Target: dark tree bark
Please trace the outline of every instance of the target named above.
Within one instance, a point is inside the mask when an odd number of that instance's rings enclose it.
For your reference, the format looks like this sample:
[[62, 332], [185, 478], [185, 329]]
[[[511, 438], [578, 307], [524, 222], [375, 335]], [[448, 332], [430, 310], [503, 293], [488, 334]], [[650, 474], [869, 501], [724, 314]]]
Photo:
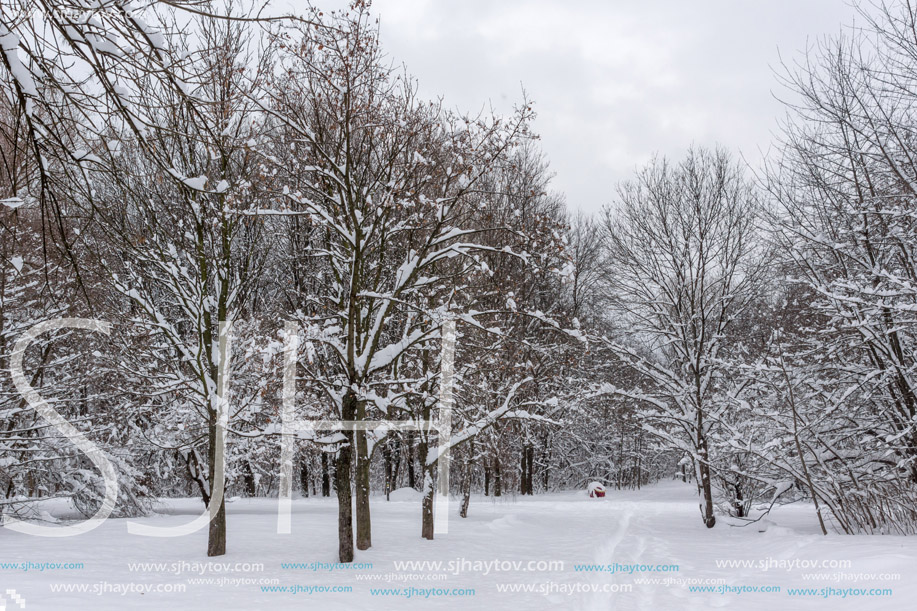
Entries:
[[434, 517], [433, 508], [435, 491], [435, 480], [433, 467], [424, 465], [423, 471], [424, 475], [422, 510], [422, 538], [430, 540], [434, 540]]
[[[365, 430], [355, 431], [356, 443], [356, 521], [357, 533], [356, 545], [358, 550], [365, 550], [371, 547], [371, 540], [370, 491], [370, 466], [371, 458], [368, 453], [367, 434]], [[357, 419], [361, 422], [366, 421], [365, 402], [359, 401], [357, 405]]]
[[403, 443], [400, 437], [392, 437], [392, 444], [391, 452], [392, 462], [392, 470], [389, 485], [390, 489], [393, 490], [398, 488], [402, 450]]
[[257, 493], [254, 473], [250, 462], [246, 460], [244, 464], [243, 479], [243, 483], [246, 496], [250, 498], [256, 496]]
[[[224, 475], [224, 494], [220, 495], [219, 504], [216, 514], [209, 522], [208, 545], [207, 553], [208, 557], [220, 556], [226, 554], [226, 524], [225, 501], [225, 473]], [[208, 434], [208, 479], [211, 484], [211, 495], [215, 485], [216, 453], [218, 429], [216, 420], [217, 416], [214, 411], [210, 415], [211, 421]], [[212, 496], [209, 502], [213, 502]]]
[[189, 476], [197, 486], [203, 502], [205, 506], [208, 506], [210, 501], [210, 489], [207, 481], [204, 476], [199, 453], [196, 449], [191, 449], [186, 452], [182, 452], [181, 455], [186, 465]]
[[329, 464], [327, 452], [322, 451], [321, 456], [322, 478], [322, 497], [329, 497], [331, 490], [331, 478], [329, 472]]
[[390, 493], [392, 489], [392, 478], [393, 474], [392, 457], [392, 449], [389, 442], [390, 440], [390, 436], [383, 444], [382, 448], [384, 475], [384, 491], [387, 501], [390, 500]]
[[309, 467], [310, 457], [304, 450], [301, 452], [300, 467], [300, 482], [303, 497], [309, 497], [309, 490], [310, 482]]
[[[335, 463], [335, 486], [338, 500], [339, 512], [338, 520], [339, 554], [339, 561], [345, 563], [353, 562], [354, 556], [353, 515], [351, 483], [352, 485], [352, 469], [354, 433], [351, 429], [342, 432], [346, 438], [339, 451]], [[348, 389], [342, 400], [342, 420], [351, 421], [356, 420], [357, 400], [355, 394], [352, 389]]]
[[737, 479], [733, 484], [735, 492], [735, 497], [733, 505], [736, 513], [736, 517], [746, 517], [745, 512], [745, 501], [740, 483]]
[[472, 483], [474, 459], [474, 446], [472, 441], [467, 449], [463, 462], [462, 499], [459, 514], [461, 518], [467, 518], [470, 501]]
[[534, 495], [533, 487], [534, 463], [534, 446], [529, 445], [523, 447], [522, 460], [521, 487], [521, 494], [526, 495]]
[[415, 470], [415, 453], [414, 449], [415, 443], [415, 436], [414, 431], [409, 431], [407, 437], [407, 455], [408, 485], [410, 487], [416, 489], [417, 485]]
[[549, 489], [549, 476], [550, 454], [550, 439], [548, 434], [546, 434], [543, 441], [542, 462], [542, 474], [544, 491], [547, 492]]
[[[708, 452], [707, 441], [704, 436], [699, 436], [698, 443], [699, 452], [698, 471], [698, 476], [700, 480], [698, 483], [702, 490], [703, 502], [703, 522], [709, 528], [714, 528], [716, 521], [713, 504], [712, 486], [708, 461]], [[699, 421], [698, 430], [702, 430]], [[698, 413], [698, 421], [702, 417]]]
[[[435, 478], [433, 466], [427, 466], [428, 444], [426, 440], [422, 439], [418, 447], [418, 456], [423, 476], [422, 486], [421, 490], [423, 494], [422, 505], [422, 538], [430, 540], [434, 539], [434, 520], [433, 507], [435, 491]], [[428, 420], [430, 415], [429, 411], [429, 407], [424, 407], [423, 414], [424, 419]]]

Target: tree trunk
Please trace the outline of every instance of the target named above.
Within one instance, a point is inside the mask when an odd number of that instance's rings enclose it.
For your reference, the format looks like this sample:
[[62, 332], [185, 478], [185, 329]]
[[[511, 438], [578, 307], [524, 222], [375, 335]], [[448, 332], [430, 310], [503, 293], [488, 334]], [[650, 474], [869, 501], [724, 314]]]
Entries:
[[550, 447], [548, 435], [545, 435], [542, 456], [543, 467], [543, 472], [542, 474], [544, 491], [547, 492], [549, 489], [549, 476], [550, 454]]
[[493, 465], [494, 478], [493, 487], [493, 497], [500, 497], [502, 493], [502, 481], [500, 464], [498, 456], [495, 455]]
[[525, 450], [525, 459], [527, 464], [526, 469], [526, 481], [525, 486], [527, 495], [534, 495], [534, 487], [533, 483], [534, 479], [534, 452], [535, 454], [534, 446], [529, 445]]
[[[356, 547], [360, 550], [365, 550], [371, 548], [371, 540], [370, 491], [370, 457], [368, 453], [367, 432], [363, 430], [355, 431], [356, 441], [356, 518], [357, 536]], [[357, 407], [357, 420], [361, 422], [365, 421], [365, 402], [359, 401]]]
[[390, 488], [393, 490], [397, 489], [399, 480], [402, 455], [403, 443], [401, 437], [393, 437], [393, 445], [391, 451], [392, 461], [393, 459], [392, 470], [390, 481]]
[[638, 446], [637, 455], [637, 490], [640, 490], [640, 487], [643, 486], [643, 448]]
[[300, 480], [302, 496], [308, 498], [309, 496], [309, 484], [310, 486], [309, 467], [310, 457], [307, 455], [305, 450], [302, 450], [300, 456]]
[[197, 484], [200, 495], [205, 506], [209, 506], [210, 498], [210, 487], [202, 472], [202, 468], [200, 456], [196, 448], [193, 448], [180, 454], [185, 462], [189, 476], [193, 482]]
[[331, 479], [329, 473], [328, 454], [322, 450], [321, 456], [322, 476], [322, 497], [329, 497], [331, 490]]
[[740, 482], [739, 483], [738, 478], [734, 484], [735, 495], [734, 504], [734, 509], [736, 513], [736, 517], [740, 517], [741, 518], [746, 517], [745, 512], [744, 499]]
[[[423, 476], [422, 495], [422, 538], [430, 540], [434, 539], [434, 518], [433, 507], [435, 491], [434, 465], [427, 466], [428, 445], [427, 441], [422, 438], [418, 448], [418, 457], [422, 471]], [[429, 412], [427, 408], [423, 414], [425, 419], [429, 419]]]
[[[354, 432], [350, 430], [344, 430], [345, 442], [339, 450], [335, 463], [335, 471], [334, 476], [339, 508], [338, 522], [339, 538], [339, 561], [345, 563], [353, 562], [354, 556], [353, 517], [351, 484], [353, 479], [351, 474], [353, 455]], [[342, 420], [349, 421], [355, 420], [356, 414], [356, 397], [352, 389], [348, 389], [342, 400]]]
[[[219, 504], [216, 514], [209, 522], [208, 545], [207, 553], [208, 557], [220, 556], [226, 554], [226, 523], [225, 500], [225, 473], [224, 475], [224, 493], [220, 495]], [[210, 417], [210, 423], [208, 429], [208, 478], [211, 494], [215, 487], [216, 454], [218, 433], [217, 414], [211, 410]], [[214, 500], [211, 496], [210, 500], [211, 504]]]
[[424, 465], [424, 476], [422, 510], [422, 538], [430, 540], [434, 540], [434, 515], [433, 508], [435, 491], [434, 468], [433, 466], [428, 467]]
[[484, 495], [489, 496], [490, 489], [491, 469], [485, 457], [484, 480]]
[[462, 498], [459, 514], [461, 518], [467, 518], [471, 492], [473, 471], [474, 449], [473, 441], [470, 440], [463, 463]]
[[256, 488], [254, 473], [250, 462], [246, 460], [243, 474], [243, 484], [245, 491], [246, 497], [254, 497], [257, 491]]
[[384, 472], [384, 491], [387, 502], [389, 501], [392, 488], [393, 467], [392, 464], [392, 449], [389, 443], [389, 439], [387, 439], [383, 444], [382, 449]]
[[414, 445], [415, 438], [414, 431], [409, 431], [407, 437], [407, 461], [408, 477], [408, 486], [411, 488], [416, 489], [417, 484], [415, 470], [415, 456]]
[[709, 528], [715, 527], [716, 519], [714, 513], [712, 490], [712, 486], [708, 461], [708, 448], [706, 439], [699, 431], [698, 436], [698, 451], [699, 455], [698, 468], [699, 485], [702, 491], [704, 504], [703, 509], [703, 522]]

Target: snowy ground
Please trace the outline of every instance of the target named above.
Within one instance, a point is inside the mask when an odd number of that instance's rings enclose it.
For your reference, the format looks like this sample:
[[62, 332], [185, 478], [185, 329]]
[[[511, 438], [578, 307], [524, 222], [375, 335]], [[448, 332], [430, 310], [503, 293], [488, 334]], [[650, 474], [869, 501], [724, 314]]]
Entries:
[[[917, 566], [917, 538], [820, 536], [810, 506], [791, 506], [776, 510], [765, 533], [756, 525], [737, 529], [722, 520], [712, 532], [702, 527], [692, 486], [670, 481], [641, 491], [609, 492], [607, 499], [588, 499], [581, 493], [562, 493], [523, 498], [473, 498], [469, 519], [452, 518], [449, 533], [431, 542], [420, 539], [419, 504], [413, 499], [388, 502], [378, 497], [373, 506], [373, 549], [357, 554], [357, 569], [336, 567], [336, 502], [332, 499], [294, 500], [293, 535], [276, 535], [276, 502], [267, 499], [235, 501], [229, 505], [228, 555], [214, 560], [204, 556], [206, 532], [168, 540], [128, 535], [124, 521], [112, 519], [91, 533], [66, 539], [29, 537], [0, 528], [0, 595], [11, 589], [25, 601], [25, 610], [107, 609], [290, 609], [317, 606], [324, 611], [362, 607], [374, 609], [734, 609], [911, 609], [917, 600], [917, 585], [908, 569]], [[200, 507], [193, 500], [171, 500], [146, 522], [160, 526], [185, 523]], [[858, 595], [851, 590], [891, 589], [891, 595]], [[444, 563], [439, 568], [431, 565], [395, 566], [404, 561]], [[55, 563], [82, 563], [82, 568], [51, 568]], [[6, 594], [8, 610], [21, 608]], [[301, 568], [282, 568], [283, 563], [301, 563]], [[474, 589], [473, 594], [457, 595], [457, 589]], [[813, 590], [807, 595], [793, 591], [799, 587]], [[352, 591], [320, 591], [336, 587]], [[154, 591], [183, 588], [184, 592]]]

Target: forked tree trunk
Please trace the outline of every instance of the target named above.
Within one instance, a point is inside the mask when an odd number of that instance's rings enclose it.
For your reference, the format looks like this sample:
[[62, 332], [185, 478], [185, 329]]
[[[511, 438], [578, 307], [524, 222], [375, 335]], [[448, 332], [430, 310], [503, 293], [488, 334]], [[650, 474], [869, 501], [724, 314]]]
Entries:
[[209, 480], [204, 477], [202, 461], [196, 447], [180, 453], [180, 454], [186, 465], [189, 476], [197, 486], [204, 505], [209, 507], [210, 497], [210, 487], [208, 482]]

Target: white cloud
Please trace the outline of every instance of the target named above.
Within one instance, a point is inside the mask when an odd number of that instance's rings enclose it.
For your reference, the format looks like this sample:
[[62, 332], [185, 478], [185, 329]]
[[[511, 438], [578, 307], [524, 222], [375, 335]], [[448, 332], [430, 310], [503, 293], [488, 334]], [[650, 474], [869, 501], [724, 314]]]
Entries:
[[493, 2], [482, 0], [377, 0], [372, 9], [381, 15], [383, 46], [393, 61], [405, 63], [426, 96], [444, 96], [447, 105], [474, 112], [489, 104], [506, 113], [520, 97], [523, 84], [535, 103], [539, 115], [535, 125], [556, 175], [555, 187], [566, 194], [571, 207], [594, 211], [611, 199], [615, 182], [628, 177], [655, 152], [677, 157], [692, 143], [708, 145], [718, 142], [756, 162], [759, 149], [767, 149], [783, 110], [771, 93], [780, 89], [772, 69], [779, 64], [778, 48], [785, 58], [794, 58], [807, 44], [851, 21], [856, 11], [844, 0], [773, 0], [766, 2], [656, 0], [651, 2], [527, 0]]

